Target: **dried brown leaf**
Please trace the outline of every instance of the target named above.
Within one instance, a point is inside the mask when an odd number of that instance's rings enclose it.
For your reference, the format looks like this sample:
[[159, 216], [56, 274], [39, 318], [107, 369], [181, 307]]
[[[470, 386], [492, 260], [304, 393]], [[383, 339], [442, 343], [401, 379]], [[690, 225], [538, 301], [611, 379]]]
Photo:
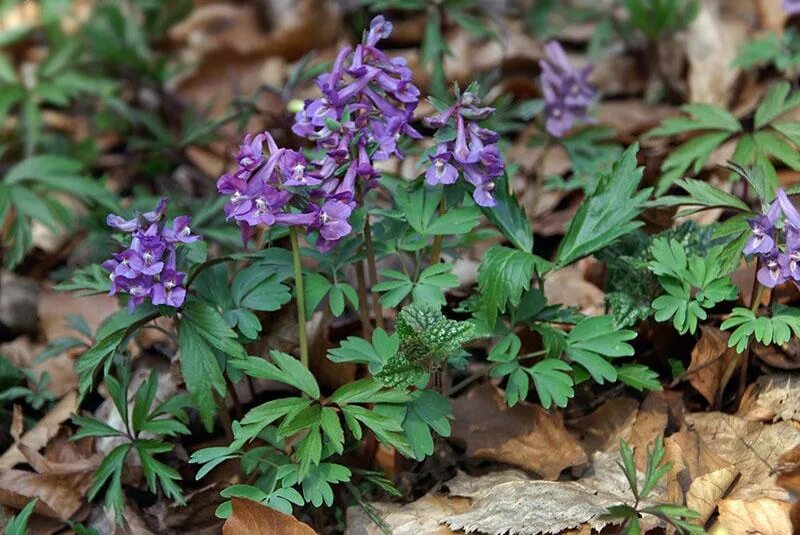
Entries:
[[638, 411], [639, 403], [634, 399], [622, 397], [615, 397], [605, 402], [593, 412], [587, 415], [567, 422], [567, 426], [579, 439], [585, 450], [590, 454], [599, 451], [607, 451], [619, 448], [620, 439], [629, 440]]
[[629, 442], [633, 449], [637, 468], [641, 470], [646, 469], [650, 446], [655, 442], [658, 437], [663, 435], [668, 422], [668, 413], [669, 407], [662, 392], [650, 392], [640, 407], [633, 426]]
[[769, 425], [735, 416], [717, 412], [692, 414], [687, 417], [687, 424], [701, 436], [703, 441], [712, 452], [732, 465], [742, 475], [729, 497], [744, 500], [759, 498], [788, 499], [788, 492], [776, 484], [774, 472], [780, 456], [800, 442], [800, 429], [788, 422], [781, 422]]
[[718, 503], [727, 492], [734, 481], [738, 473], [731, 468], [726, 467], [701, 476], [694, 480], [691, 484], [686, 494], [686, 506], [700, 514], [700, 517], [695, 521], [700, 525], [704, 525], [711, 516], [717, 507]]
[[292, 516], [280, 512], [254, 501], [241, 498], [232, 498], [232, 512], [223, 526], [222, 535], [316, 535], [315, 531], [306, 524], [299, 521]]
[[37, 513], [53, 518], [65, 520], [71, 519], [80, 509], [84, 502], [84, 495], [78, 490], [73, 487], [70, 480], [57, 474], [40, 474], [22, 470], [8, 469], [0, 471], [0, 504], [17, 509], [21, 509], [34, 498], [39, 499], [35, 508]]
[[520, 403], [509, 409], [498, 389], [487, 383], [471, 390], [468, 394], [455, 400], [453, 406], [454, 417], [453, 438], [466, 443], [468, 456], [501, 462], [536, 472], [546, 479], [556, 479], [563, 469], [585, 463], [589, 459], [577, 440], [565, 429], [561, 416], [557, 413], [549, 413], [537, 405]]
[[794, 532], [789, 517], [790, 504], [786, 502], [764, 497], [748, 501], [740, 499], [730, 499], [722, 500], [719, 504], [719, 525], [725, 529], [727, 535], [788, 535]]
[[[77, 409], [77, 394], [73, 391], [62, 398], [51, 411], [40, 420], [27, 432], [21, 438], [19, 442], [34, 450], [40, 449], [46, 445], [49, 440], [57, 434], [60, 425], [70, 417]], [[21, 462], [25, 462], [25, 457], [15, 444], [7, 450], [0, 458], [0, 471], [11, 468]]]
[[722, 383], [725, 371], [736, 356], [736, 352], [733, 348], [729, 348], [727, 343], [729, 334], [711, 326], [701, 326], [701, 336], [691, 353], [691, 362], [687, 372], [690, 383], [710, 404], [714, 403]]
[[774, 421], [778, 420], [789, 421], [800, 421], [800, 376], [786, 374], [762, 375], [747, 391], [741, 403], [739, 415], [751, 420]]

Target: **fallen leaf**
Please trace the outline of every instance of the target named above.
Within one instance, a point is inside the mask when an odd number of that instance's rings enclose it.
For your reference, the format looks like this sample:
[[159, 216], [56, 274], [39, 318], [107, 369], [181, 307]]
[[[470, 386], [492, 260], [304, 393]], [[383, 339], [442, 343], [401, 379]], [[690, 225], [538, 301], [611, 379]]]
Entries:
[[[445, 521], [451, 528], [500, 535], [508, 532], [518, 534], [557, 533], [587, 524], [593, 529], [599, 530], [613, 522], [601, 517], [609, 506], [634, 502], [623, 473], [617, 464], [619, 457], [617, 452], [596, 454], [588, 476], [575, 481], [557, 482], [531, 480], [516, 472], [505, 472], [474, 478], [461, 474], [447, 484], [451, 495], [471, 498], [473, 502], [469, 511], [447, 517]], [[652, 517], [642, 519], [642, 529], [646, 530], [660, 525], [660, 521]], [[660, 485], [651, 496], [653, 502], [666, 499], [664, 488]]]
[[35, 508], [37, 513], [53, 518], [69, 520], [80, 510], [84, 503], [84, 495], [77, 489], [73, 488], [70, 480], [57, 474], [42, 474], [16, 469], [5, 469], [0, 472], [0, 504], [17, 509], [21, 509], [34, 498], [39, 499]]
[[638, 412], [639, 404], [635, 399], [621, 397], [615, 397], [605, 402], [593, 412], [585, 416], [568, 421], [567, 426], [578, 438], [585, 450], [590, 454], [600, 451], [607, 451], [619, 448], [621, 438], [628, 441]]
[[[36, 308], [39, 291], [39, 284], [32, 280], [4, 271], [0, 271], [0, 314], [0, 325], [11, 334], [35, 334], [38, 324]], [[0, 233], [0, 240], [3, 234]]]
[[796, 337], [792, 337], [787, 343], [780, 347], [773, 345], [765, 346], [758, 343], [753, 343], [753, 351], [760, 360], [773, 367], [784, 370], [793, 370], [800, 369], [800, 338]]
[[778, 473], [777, 484], [791, 492], [796, 497], [790, 511], [790, 517], [795, 534], [800, 532], [800, 499], [797, 498], [800, 493], [800, 444], [788, 452], [781, 456], [779, 460], [779, 464], [776, 469]]
[[738, 414], [750, 420], [775, 421], [779, 420], [788, 421], [800, 421], [800, 376], [785, 374], [777, 374], [775, 375], [763, 375], [753, 384], [749, 387], [742, 401]]
[[94, 332], [105, 319], [120, 308], [115, 297], [104, 294], [78, 297], [74, 295], [56, 291], [45, 287], [40, 293], [37, 310], [40, 321], [40, 328], [45, 339], [50, 340], [60, 337], [78, 335], [75, 331], [68, 326], [64, 318], [71, 314], [77, 314], [85, 320], [90, 329]]
[[604, 292], [593, 284], [585, 280], [583, 273], [577, 266], [569, 266], [550, 273], [545, 281], [544, 290], [548, 303], [556, 303], [579, 308], [581, 312], [587, 315], [599, 315], [605, 311]]
[[[27, 432], [21, 438], [18, 442], [34, 450], [38, 450], [45, 446], [50, 439], [55, 436], [60, 425], [65, 421], [76, 411], [78, 406], [76, 393], [72, 391], [62, 398], [49, 413], [40, 420]], [[12, 468], [17, 464], [25, 461], [25, 457], [16, 445], [9, 448], [0, 458], [0, 471]]]
[[222, 531], [223, 535], [316, 535], [315, 531], [306, 524], [299, 521], [292, 516], [280, 512], [254, 501], [241, 498], [232, 498], [232, 513], [224, 523]]
[[727, 535], [790, 535], [793, 531], [789, 515], [790, 503], [765, 497], [748, 501], [740, 499], [724, 499], [719, 504], [719, 525], [725, 529]]
[[555, 480], [565, 468], [582, 464], [588, 460], [587, 455], [577, 440], [565, 429], [561, 416], [556, 413], [551, 414], [537, 405], [522, 402], [509, 408], [499, 390], [488, 382], [469, 391], [466, 395], [456, 399], [453, 404], [454, 417], [452, 438], [467, 444], [467, 456], [505, 463], [535, 472], [545, 479]]
[[663, 435], [668, 422], [668, 405], [662, 392], [651, 392], [640, 406], [633, 425], [629, 442], [634, 451], [634, 456], [637, 468], [644, 471], [647, 465], [650, 447], [658, 437]]
[[701, 476], [696, 479], [691, 483], [687, 492], [685, 502], [687, 507], [697, 512], [700, 516], [694, 521], [699, 525], [704, 525], [715, 511], [718, 503], [727, 492], [734, 481], [738, 473], [731, 468], [726, 467]]
[[728, 497], [744, 500], [762, 498], [785, 500], [789, 497], [788, 492], [776, 484], [774, 472], [780, 456], [800, 442], [800, 429], [788, 422], [780, 422], [769, 425], [735, 416], [717, 412], [689, 414], [686, 419], [688, 427], [698, 432], [703, 441], [712, 452], [732, 465], [742, 476]]
[[733, 348], [729, 348], [727, 343], [729, 334], [711, 326], [701, 326], [701, 336], [691, 353], [691, 361], [687, 373], [690, 384], [704, 397], [709, 404], [714, 404], [721, 386], [724, 375], [732, 360], [736, 358], [736, 352]]
[[[409, 504], [385, 503], [369, 504], [394, 535], [456, 535], [454, 531], [440, 523], [442, 519], [448, 516], [469, 510], [470, 500], [466, 498], [458, 498], [429, 494]], [[361, 506], [352, 506], [347, 509], [345, 535], [381, 535], [385, 533], [369, 516]]]

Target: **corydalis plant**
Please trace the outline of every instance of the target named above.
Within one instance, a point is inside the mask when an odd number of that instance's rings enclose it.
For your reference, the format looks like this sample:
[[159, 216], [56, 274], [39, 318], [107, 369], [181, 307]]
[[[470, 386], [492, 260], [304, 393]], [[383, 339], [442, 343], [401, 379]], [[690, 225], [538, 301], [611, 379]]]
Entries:
[[191, 233], [190, 216], [180, 216], [175, 218], [170, 226], [166, 225], [165, 215], [168, 199], [161, 199], [155, 210], [139, 214], [129, 221], [116, 214], [108, 214], [107, 223], [110, 227], [131, 234], [130, 246], [102, 264], [105, 269], [110, 272], [111, 286], [109, 294], [114, 295], [119, 293], [128, 294], [130, 298], [128, 305], [132, 309], [149, 299], [153, 305], [165, 305], [177, 308], [182, 305], [186, 297], [186, 290], [183, 286], [186, 274], [177, 269], [177, 245], [195, 242], [201, 238]]
[[596, 91], [590, 84], [588, 79], [593, 67], [588, 65], [576, 70], [571, 64], [565, 52], [559, 43], [552, 41], [545, 46], [545, 58], [540, 61], [542, 90], [545, 100], [546, 121], [545, 126], [548, 133], [555, 137], [561, 138], [577, 123], [593, 122], [588, 113], [588, 109], [595, 97]]
[[426, 120], [426, 125], [439, 129], [435, 137], [439, 142], [434, 153], [429, 156], [431, 164], [425, 175], [425, 181], [429, 186], [450, 185], [457, 181], [459, 173], [474, 187], [473, 198], [478, 205], [486, 207], [495, 206], [496, 201], [492, 193], [495, 187], [495, 182], [504, 172], [505, 164], [501, 153], [495, 144], [499, 138], [499, 134], [478, 124], [479, 120], [487, 119], [495, 110], [490, 107], [480, 107], [480, 100], [473, 88], [469, 88], [460, 96], [456, 90], [457, 102]]

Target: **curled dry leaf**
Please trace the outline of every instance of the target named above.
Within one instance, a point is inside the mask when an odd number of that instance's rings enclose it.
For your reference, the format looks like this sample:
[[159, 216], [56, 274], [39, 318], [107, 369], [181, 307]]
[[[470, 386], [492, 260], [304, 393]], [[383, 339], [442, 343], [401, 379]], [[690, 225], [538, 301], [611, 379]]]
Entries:
[[565, 428], [561, 417], [556, 413], [550, 413], [536, 405], [521, 403], [509, 408], [497, 388], [487, 383], [471, 390], [468, 394], [455, 400], [453, 406], [454, 418], [452, 438], [466, 443], [468, 456], [505, 463], [535, 472], [545, 479], [556, 479], [564, 468], [583, 464], [589, 459], [580, 444]]
[[[62, 398], [49, 413], [48, 413], [20, 438], [19, 443], [33, 450], [38, 450], [45, 446], [51, 438], [57, 434], [60, 425], [64, 422], [76, 411], [78, 406], [76, 393], [72, 391]], [[25, 461], [25, 457], [16, 444], [7, 450], [0, 458], [0, 471], [12, 468], [17, 464]]]
[[316, 535], [315, 531], [306, 524], [299, 521], [292, 516], [280, 512], [251, 500], [240, 498], [232, 498], [232, 512], [223, 526], [222, 535]]
[[787, 535], [794, 532], [790, 521], [789, 514], [790, 505], [786, 502], [769, 498], [757, 498], [751, 501], [736, 499], [730, 499], [722, 500], [719, 505], [719, 515], [718, 524], [723, 528], [726, 535]]
[[800, 338], [792, 337], [787, 343], [780, 347], [773, 345], [765, 346], [758, 343], [753, 343], [753, 351], [760, 360], [772, 367], [784, 370], [793, 370], [800, 369]]
[[763, 375], [753, 384], [749, 387], [741, 403], [739, 415], [751, 420], [774, 421], [778, 420], [789, 421], [800, 421], [800, 376], [786, 374]]
[[692, 414], [687, 416], [687, 423], [690, 428], [698, 432], [711, 452], [732, 465], [742, 475], [728, 497], [745, 500], [768, 498], [787, 501], [789, 493], [775, 483], [775, 470], [780, 456], [800, 442], [800, 429], [788, 422], [780, 422], [769, 425], [735, 416], [717, 412]]
[[685, 500], [686, 506], [695, 511], [701, 516], [695, 522], [700, 525], [704, 525], [715, 511], [720, 500], [728, 491], [739, 473], [728, 466], [701, 476], [696, 479], [691, 483], [687, 492]]
[[736, 357], [736, 351], [728, 346], [728, 334], [712, 326], [701, 326], [701, 336], [691, 353], [691, 362], [687, 371], [689, 382], [706, 400], [710, 404], [714, 404], [723, 381], [723, 377], [730, 364]]

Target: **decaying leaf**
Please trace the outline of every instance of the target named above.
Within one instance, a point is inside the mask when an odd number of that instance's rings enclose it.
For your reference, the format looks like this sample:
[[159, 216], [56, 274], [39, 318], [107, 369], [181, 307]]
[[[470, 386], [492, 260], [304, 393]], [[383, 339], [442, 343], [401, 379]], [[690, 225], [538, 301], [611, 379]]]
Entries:
[[778, 420], [789, 421], [800, 421], [800, 376], [786, 374], [762, 375], [748, 390], [742, 401], [739, 414], [744, 417], [751, 420], [774, 421]]
[[728, 497], [743, 500], [752, 500], [762, 498], [770, 498], [780, 500], [788, 500], [789, 496], [787, 491], [776, 484], [774, 471], [780, 456], [800, 442], [800, 430], [790, 422], [780, 422], [769, 425], [735, 416], [717, 412], [692, 414], [686, 417], [688, 426], [699, 433], [704, 443], [713, 453], [732, 465], [742, 476]]
[[726, 467], [701, 476], [692, 481], [686, 494], [686, 506], [700, 514], [697, 524], [703, 525], [709, 519], [716, 509], [719, 502], [731, 486], [738, 473], [731, 468]]
[[727, 499], [720, 502], [719, 507], [719, 525], [726, 530], [726, 535], [787, 535], [793, 532], [789, 516], [790, 505], [786, 502], [769, 498], [757, 498], [751, 501], [736, 499]]
[[[448, 516], [469, 510], [470, 499], [429, 494], [409, 504], [385, 503], [378, 503], [370, 504], [376, 515], [390, 528], [392, 535], [455, 535], [455, 532], [445, 525], [440, 524], [441, 520]], [[361, 506], [353, 506], [348, 508], [346, 518], [347, 522], [346, 535], [384, 535], [384, 531], [373, 521]]]
[[240, 498], [232, 498], [232, 513], [228, 518], [223, 526], [223, 535], [316, 535], [315, 531], [306, 524], [299, 521], [292, 516], [280, 512], [251, 500]]
[[[27, 432], [21, 438], [19, 443], [24, 445], [33, 450], [38, 450], [45, 446], [50, 439], [55, 436], [60, 425], [70, 417], [77, 409], [77, 394], [73, 391], [61, 399], [50, 412], [40, 420]], [[18, 463], [25, 462], [25, 457], [15, 444], [7, 450], [0, 458], [0, 471], [14, 467]]]
[[[378, 516], [388, 524], [394, 534], [413, 535], [432, 533], [449, 534], [437, 526], [445, 524], [454, 530], [493, 534], [513, 533], [522, 535], [544, 533], [557, 533], [585, 526], [598, 530], [611, 523], [601, 517], [609, 506], [634, 502], [625, 477], [617, 463], [619, 456], [617, 452], [596, 454], [593, 458], [593, 465], [582, 478], [575, 481], [555, 481], [533, 480], [523, 473], [513, 470], [491, 473], [477, 477], [460, 474], [442, 487], [449, 494], [431, 493], [416, 502], [406, 505], [377, 503], [373, 505]], [[651, 496], [652, 501], [663, 501], [666, 497], [664, 486], [658, 486]], [[348, 529], [348, 535], [380, 533], [378, 529]], [[642, 526], [647, 529], [656, 527], [657, 519], [643, 519]], [[350, 508], [348, 517], [364, 515]]]
[[634, 450], [634, 456], [637, 468], [641, 470], [646, 469], [650, 446], [655, 442], [658, 437], [663, 435], [668, 422], [668, 412], [669, 408], [663, 392], [651, 392], [641, 405], [637, 413], [636, 419], [631, 430], [630, 443]]
[[501, 462], [536, 472], [545, 479], [556, 479], [563, 469], [585, 463], [588, 459], [586, 453], [576, 439], [565, 429], [561, 416], [557, 413], [550, 413], [536, 405], [521, 403], [509, 408], [497, 388], [488, 383], [474, 389], [454, 402], [453, 438], [466, 443], [468, 456]]
[[729, 348], [727, 342], [729, 335], [712, 326], [701, 326], [701, 336], [691, 353], [691, 362], [687, 372], [690, 383], [706, 400], [710, 404], [714, 403], [721, 386], [725, 371], [736, 356], [736, 352], [733, 348]]
[[605, 402], [593, 412], [585, 416], [567, 422], [567, 426], [579, 439], [585, 450], [590, 454], [599, 451], [607, 451], [617, 449], [621, 439], [630, 440], [631, 432], [638, 413], [639, 402], [631, 398], [615, 397]]
[[[530, 480], [515, 472], [505, 472], [477, 478], [461, 475], [447, 483], [451, 495], [468, 497], [474, 501], [469, 511], [447, 517], [444, 521], [452, 528], [500, 535], [507, 532], [520, 534], [557, 533], [587, 524], [597, 531], [612, 522], [600, 518], [609, 506], [632, 502], [633, 498], [623, 472], [617, 465], [618, 453], [598, 453], [593, 458], [593, 464], [587, 476], [575, 481], [557, 482]], [[666, 499], [664, 487], [659, 487], [650, 498], [655, 501]], [[647, 518], [641, 522], [644, 529], [655, 527], [655, 519]]]

